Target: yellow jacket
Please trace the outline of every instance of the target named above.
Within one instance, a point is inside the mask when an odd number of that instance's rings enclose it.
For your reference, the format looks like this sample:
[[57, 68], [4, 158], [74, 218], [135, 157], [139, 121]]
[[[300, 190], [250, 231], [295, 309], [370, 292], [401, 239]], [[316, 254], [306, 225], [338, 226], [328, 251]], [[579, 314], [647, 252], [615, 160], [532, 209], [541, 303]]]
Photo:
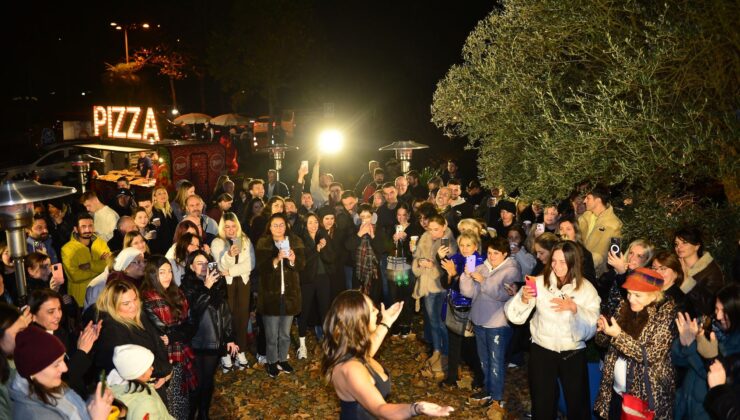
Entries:
[[[84, 301], [87, 286], [92, 279], [104, 271], [107, 265], [107, 260], [103, 258], [103, 254], [110, 253], [110, 250], [106, 242], [99, 237], [93, 236], [92, 245], [90, 248], [79, 242], [77, 235], [73, 233], [71, 239], [61, 249], [63, 267], [68, 279], [68, 292], [81, 306]], [[80, 265], [89, 264], [89, 268], [81, 270]]]
[[[615, 214], [612, 206], [608, 206], [599, 216], [595, 216], [592, 212], [587, 211], [579, 217], [578, 221], [580, 230], [582, 237], [583, 244], [592, 254], [595, 269], [597, 277], [601, 276], [606, 270], [607, 258], [610, 246], [610, 239], [613, 237], [621, 237], [621, 232], [622, 222]], [[593, 229], [590, 233], [588, 232], [589, 222], [589, 218], [596, 217]], [[626, 246], [623, 251], [626, 251]]]

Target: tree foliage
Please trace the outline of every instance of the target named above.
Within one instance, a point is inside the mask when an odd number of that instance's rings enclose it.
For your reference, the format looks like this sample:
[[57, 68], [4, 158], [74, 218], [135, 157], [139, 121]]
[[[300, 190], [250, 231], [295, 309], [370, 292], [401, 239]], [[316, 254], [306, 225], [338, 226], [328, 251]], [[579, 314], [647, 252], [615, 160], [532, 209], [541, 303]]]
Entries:
[[551, 200], [568, 195], [575, 185], [585, 180], [623, 186], [624, 194], [634, 198], [636, 218], [642, 205], [656, 205], [662, 216], [704, 208], [698, 183], [721, 183], [735, 215], [740, 198], [738, 191], [738, 127], [740, 92], [740, 39], [737, 22], [740, 9], [738, 0], [654, 2], [645, 0], [543, 0], [538, 2], [510, 0], [479, 23], [463, 45], [463, 63], [453, 66], [438, 84], [432, 104], [432, 121], [452, 137], [467, 137], [470, 147], [479, 149], [479, 167], [484, 183], [520, 190], [524, 197]]

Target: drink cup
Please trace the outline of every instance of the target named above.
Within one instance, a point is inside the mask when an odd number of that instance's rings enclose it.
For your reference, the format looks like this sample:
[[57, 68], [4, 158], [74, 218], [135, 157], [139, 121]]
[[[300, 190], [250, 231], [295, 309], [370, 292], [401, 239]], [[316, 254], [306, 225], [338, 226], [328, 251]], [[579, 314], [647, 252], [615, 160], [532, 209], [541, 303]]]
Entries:
[[412, 252], [415, 250], [417, 242], [419, 237], [416, 235], [410, 237], [410, 241], [409, 245]]

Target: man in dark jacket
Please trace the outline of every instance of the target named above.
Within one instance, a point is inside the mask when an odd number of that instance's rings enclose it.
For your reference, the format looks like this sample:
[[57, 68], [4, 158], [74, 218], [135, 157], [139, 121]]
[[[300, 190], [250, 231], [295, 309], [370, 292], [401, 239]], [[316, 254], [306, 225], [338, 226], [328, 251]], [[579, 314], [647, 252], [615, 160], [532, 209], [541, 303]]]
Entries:
[[273, 169], [269, 169], [267, 173], [267, 177], [268, 181], [265, 187], [265, 197], [268, 199], [274, 196], [279, 196], [283, 198], [290, 197], [287, 185], [282, 182], [277, 180], [277, 171]]

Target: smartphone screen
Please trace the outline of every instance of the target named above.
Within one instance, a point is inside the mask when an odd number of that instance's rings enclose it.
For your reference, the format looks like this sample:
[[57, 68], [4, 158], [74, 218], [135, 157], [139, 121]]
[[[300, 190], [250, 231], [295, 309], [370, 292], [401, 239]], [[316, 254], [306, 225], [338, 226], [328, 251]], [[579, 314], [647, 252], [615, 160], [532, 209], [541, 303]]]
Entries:
[[64, 276], [63, 272], [62, 265], [61, 263], [57, 263], [52, 265], [52, 280], [53, 280], [55, 284], [63, 284], [64, 282]]
[[532, 289], [534, 293], [534, 296], [537, 296], [537, 291], [536, 278], [532, 276], [525, 276], [525, 281], [526, 285]]
[[105, 370], [101, 370], [100, 374], [101, 392], [101, 397], [104, 396], [106, 388], [107, 388], [107, 384], [106, 380], [107, 380], [106, 372]]
[[307, 170], [308, 170], [309, 162], [307, 160], [303, 160], [302, 162], [301, 160], [301, 165], [300, 165], [302, 169]]
[[449, 238], [444, 237], [442, 238], [441, 239], [441, 246], [448, 247], [449, 247]]
[[476, 257], [473, 255], [466, 257], [465, 270], [467, 272], [473, 272], [475, 271], [476, 263]]

